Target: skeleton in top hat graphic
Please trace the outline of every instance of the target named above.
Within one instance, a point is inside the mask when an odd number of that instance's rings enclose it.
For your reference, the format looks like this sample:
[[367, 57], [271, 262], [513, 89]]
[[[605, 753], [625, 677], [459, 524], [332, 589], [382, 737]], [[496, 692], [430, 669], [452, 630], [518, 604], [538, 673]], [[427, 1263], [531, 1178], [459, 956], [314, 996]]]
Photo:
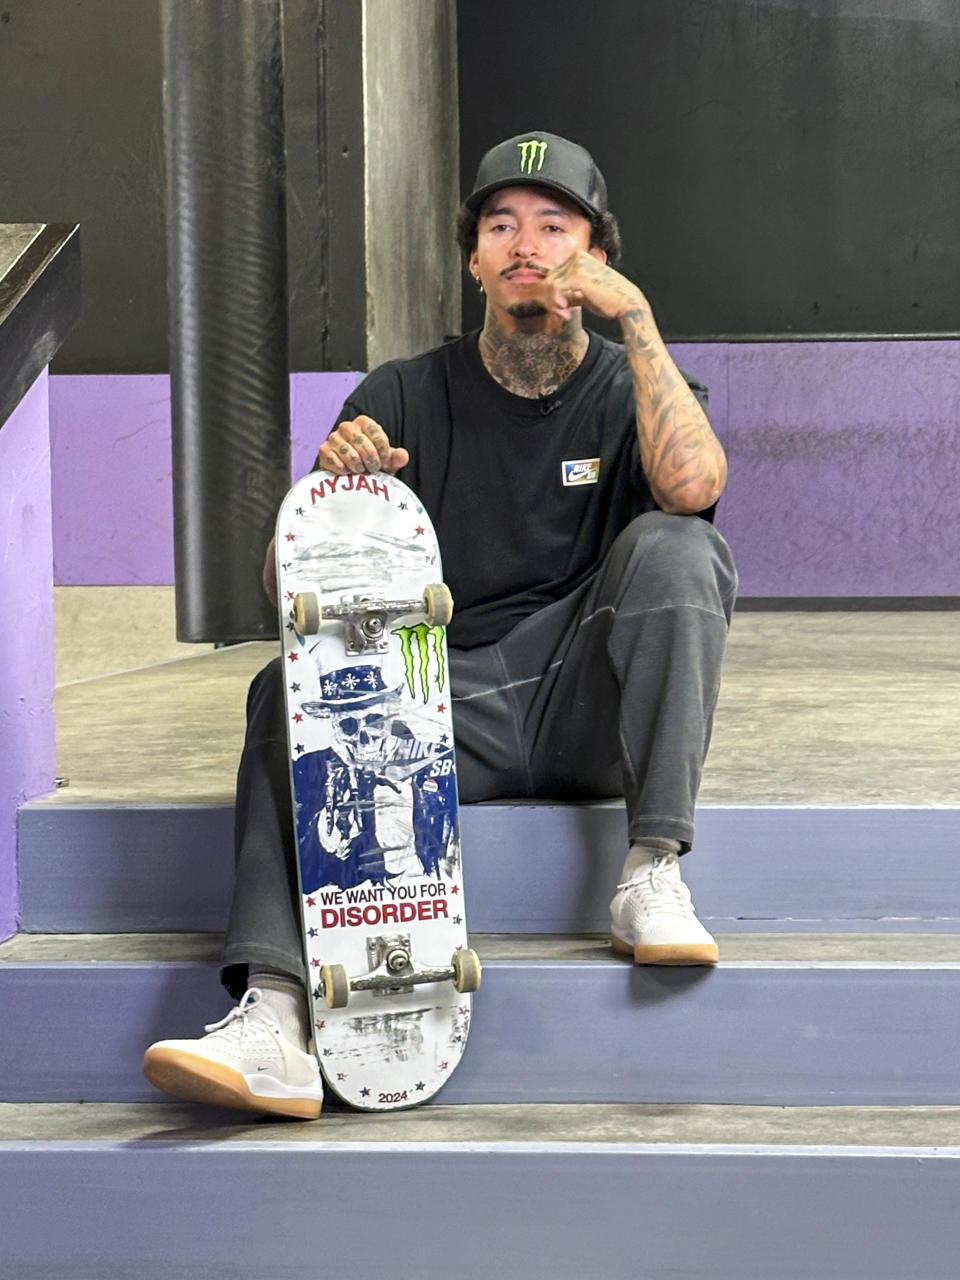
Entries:
[[417, 738], [406, 722], [396, 717], [401, 703], [401, 687], [387, 688], [379, 665], [360, 665], [336, 669], [320, 676], [321, 699], [302, 704], [306, 715], [331, 721], [331, 746], [304, 754], [292, 763], [298, 795], [318, 796], [317, 807], [300, 805], [296, 819], [303, 893], [325, 886], [344, 888], [385, 881], [398, 871], [411, 843], [423, 872], [437, 874], [440, 860], [448, 855], [457, 807], [451, 745]]

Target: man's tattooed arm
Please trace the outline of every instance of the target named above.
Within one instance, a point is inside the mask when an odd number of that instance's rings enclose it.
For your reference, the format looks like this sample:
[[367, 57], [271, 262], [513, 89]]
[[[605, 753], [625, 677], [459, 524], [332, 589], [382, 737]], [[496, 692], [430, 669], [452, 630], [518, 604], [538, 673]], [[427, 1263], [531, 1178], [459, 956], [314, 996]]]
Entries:
[[620, 316], [625, 348], [632, 375], [636, 405], [637, 430], [642, 464], [656, 502], [665, 511], [677, 514], [692, 514], [710, 507], [720, 497], [727, 479], [727, 458], [702, 408], [668, 352], [645, 301]]
[[549, 310], [560, 319], [568, 319], [579, 306], [620, 323], [634, 387], [638, 438], [643, 468], [658, 506], [669, 513], [692, 514], [712, 506], [724, 489], [727, 471], [725, 454], [694, 394], [675, 365], [661, 337], [647, 299], [637, 286], [591, 253], [579, 251], [545, 277], [544, 297]]

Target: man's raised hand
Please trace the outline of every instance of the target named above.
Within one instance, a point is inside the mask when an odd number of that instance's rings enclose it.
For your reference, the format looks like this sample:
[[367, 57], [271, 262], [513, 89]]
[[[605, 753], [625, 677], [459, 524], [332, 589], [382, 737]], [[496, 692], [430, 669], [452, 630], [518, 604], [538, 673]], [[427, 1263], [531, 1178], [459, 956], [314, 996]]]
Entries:
[[561, 264], [547, 272], [544, 278], [543, 301], [548, 311], [564, 320], [570, 320], [574, 307], [582, 307], [593, 314], [610, 319], [618, 319], [628, 312], [639, 310], [649, 311], [649, 304], [638, 287], [598, 257], [594, 251], [577, 251]]
[[394, 474], [409, 462], [409, 454], [405, 449], [393, 447], [381, 426], [369, 416], [361, 415], [354, 419], [342, 422], [331, 432], [318, 451], [317, 464], [321, 469], [336, 474], [368, 472]]

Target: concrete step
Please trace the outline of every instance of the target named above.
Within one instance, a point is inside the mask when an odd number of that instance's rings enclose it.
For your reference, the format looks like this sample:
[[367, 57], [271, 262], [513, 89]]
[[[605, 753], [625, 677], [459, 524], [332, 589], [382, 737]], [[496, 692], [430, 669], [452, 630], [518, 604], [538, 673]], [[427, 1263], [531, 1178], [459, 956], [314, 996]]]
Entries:
[[[602, 937], [472, 936], [486, 964], [467, 1053], [439, 1100], [444, 1103], [582, 1102], [693, 1102], [792, 1105], [960, 1105], [956, 1052], [960, 1029], [960, 937], [954, 935], [722, 935], [720, 964], [715, 970], [637, 967], [612, 956]], [[0, 1101], [139, 1101], [158, 1097], [139, 1074], [143, 1048], [157, 1038], [196, 1035], [229, 1007], [218, 981], [216, 935], [159, 935], [70, 937], [21, 936], [0, 947], [0, 1003], [6, 1027], [0, 1045]]]
[[549, 1277], [562, 1280], [626, 1273], [698, 1280], [802, 1280], [843, 1275], [844, 1280], [954, 1280], [960, 1231], [955, 1205], [960, 1185], [960, 1120], [955, 1108], [780, 1108], [607, 1106], [431, 1107], [394, 1116], [324, 1114], [317, 1123], [269, 1122], [171, 1104], [164, 1106], [0, 1106], [1, 1275], [24, 1277], [72, 1276], [73, 1280], [200, 1278], [207, 1280], [287, 1280], [306, 1275], [371, 1279], [387, 1274], [426, 1280]]
[[[960, 805], [763, 805], [702, 805], [698, 811], [696, 848], [683, 864], [701, 916], [713, 930], [886, 930], [960, 931], [960, 881], [953, 871], [960, 848]], [[62, 796], [28, 803], [20, 810], [19, 845], [22, 930], [39, 933], [210, 930], [224, 929], [232, 881], [232, 805], [223, 803], [159, 804], [70, 803]], [[497, 803], [463, 807], [462, 826], [471, 928], [479, 932], [573, 933], [603, 931], [608, 925], [607, 906], [626, 850], [623, 804]]]

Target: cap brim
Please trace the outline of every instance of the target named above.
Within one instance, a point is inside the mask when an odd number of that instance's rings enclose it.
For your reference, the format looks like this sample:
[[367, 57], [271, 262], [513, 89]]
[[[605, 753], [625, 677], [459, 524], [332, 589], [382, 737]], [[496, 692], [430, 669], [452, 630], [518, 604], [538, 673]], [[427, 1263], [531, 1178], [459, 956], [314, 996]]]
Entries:
[[511, 187], [533, 187], [561, 192], [577, 206], [589, 219], [599, 215], [600, 210], [588, 204], [576, 193], [562, 183], [551, 181], [538, 181], [515, 175], [484, 186], [473, 192], [464, 202], [466, 207], [476, 214], [488, 197], [497, 191]]

